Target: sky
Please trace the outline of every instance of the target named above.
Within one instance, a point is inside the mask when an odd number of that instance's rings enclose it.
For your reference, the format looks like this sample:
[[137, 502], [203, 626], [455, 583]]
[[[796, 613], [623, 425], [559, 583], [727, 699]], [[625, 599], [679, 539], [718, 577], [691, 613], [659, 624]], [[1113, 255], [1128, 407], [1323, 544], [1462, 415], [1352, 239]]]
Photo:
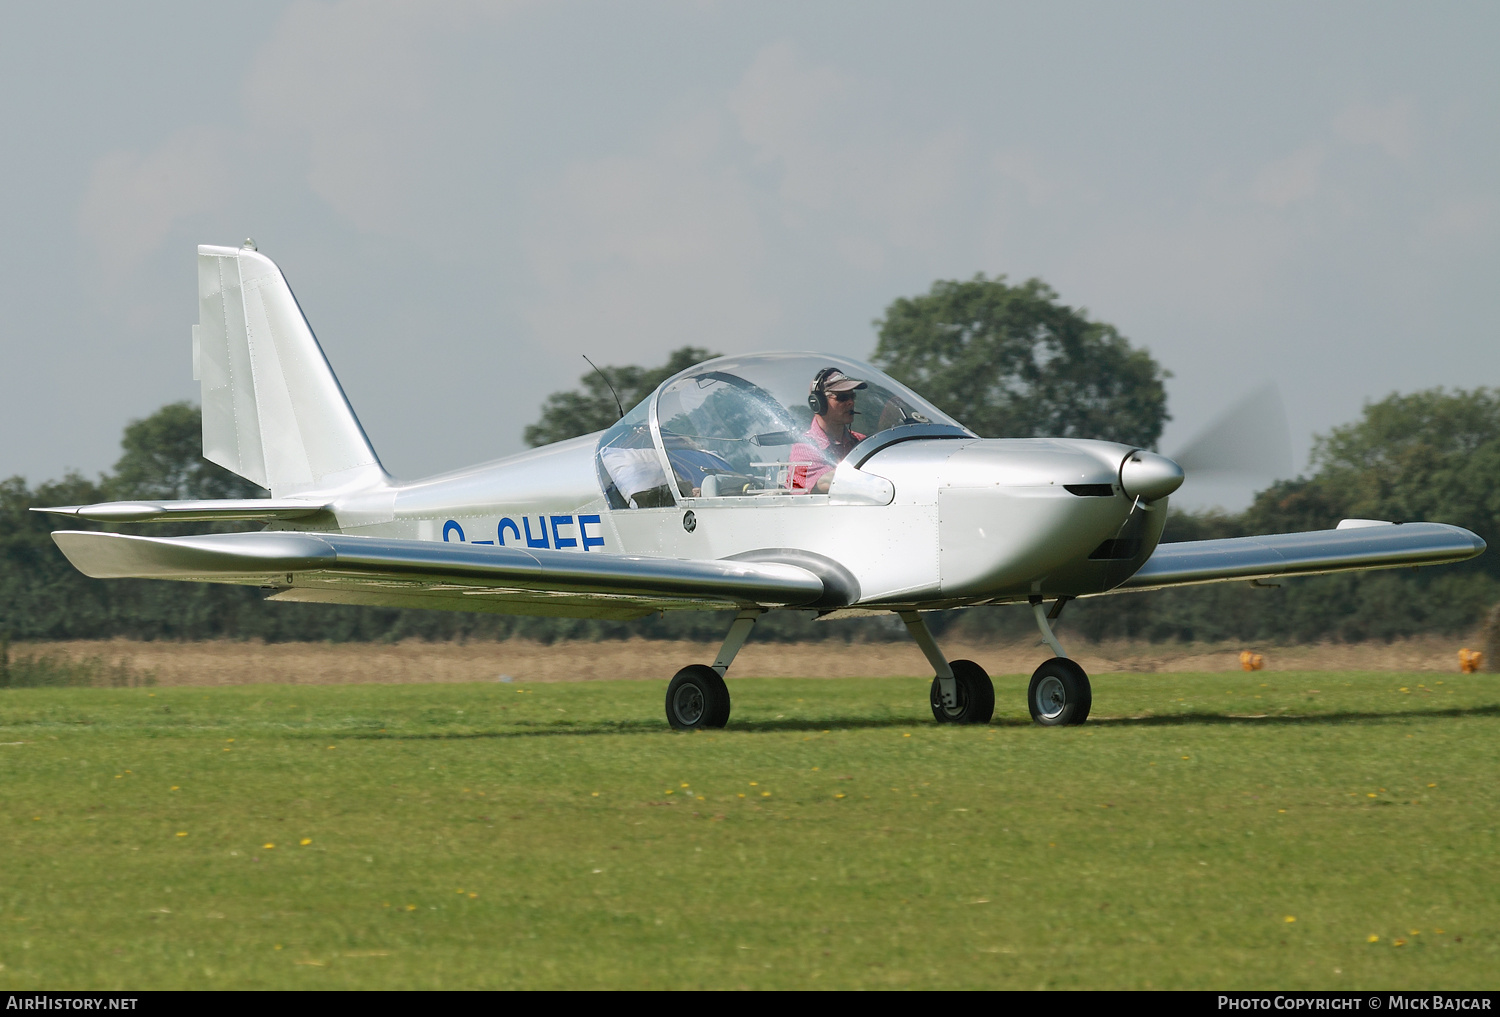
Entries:
[[[263, 2], [253, 3], [10, 3], [0, 62], [0, 475], [39, 481], [111, 468], [124, 424], [196, 393], [189, 334], [196, 317], [195, 245], [255, 242], [282, 267], [387, 470], [409, 479], [515, 452], [547, 393], [576, 385], [586, 363], [654, 365], [687, 343], [728, 353], [801, 348], [868, 358], [888, 303], [976, 273], [1045, 280], [1065, 303], [1113, 325], [1172, 372], [1164, 452], [1187, 445], [1241, 398], [1273, 382], [1284, 402], [1299, 471], [1314, 439], [1389, 393], [1500, 384], [1500, 66], [1500, 6], [1473, 3], [751, 2]], [[1240, 507], [1262, 480], [1184, 488], [1175, 503]]]

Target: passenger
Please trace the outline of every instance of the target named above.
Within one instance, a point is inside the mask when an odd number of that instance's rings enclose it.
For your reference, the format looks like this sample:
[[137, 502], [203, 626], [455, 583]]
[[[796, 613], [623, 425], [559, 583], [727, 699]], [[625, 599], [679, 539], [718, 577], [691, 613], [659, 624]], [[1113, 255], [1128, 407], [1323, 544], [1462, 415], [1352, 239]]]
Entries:
[[852, 430], [856, 392], [867, 387], [864, 381], [848, 377], [838, 369], [829, 367], [819, 371], [810, 386], [808, 403], [815, 416], [802, 441], [792, 447], [789, 457], [791, 464], [789, 486], [794, 491], [823, 494], [829, 492], [834, 468], [866, 435]]

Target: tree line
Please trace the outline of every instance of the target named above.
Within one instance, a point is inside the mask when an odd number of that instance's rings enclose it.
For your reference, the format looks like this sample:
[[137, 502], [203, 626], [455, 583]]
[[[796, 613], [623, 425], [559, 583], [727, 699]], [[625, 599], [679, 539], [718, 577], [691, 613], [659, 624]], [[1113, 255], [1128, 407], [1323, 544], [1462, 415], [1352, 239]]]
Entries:
[[[114, 470], [94, 480], [75, 474], [32, 488], [19, 476], [0, 482], [0, 630], [21, 641], [97, 638], [322, 640], [627, 638], [719, 639], [726, 623], [718, 614], [687, 612], [620, 622], [343, 606], [265, 603], [259, 589], [204, 584], [86, 579], [68, 564], [49, 537], [58, 519], [28, 511], [33, 506], [139, 499], [256, 497], [263, 491], [201, 458], [201, 424], [197, 406], [177, 402], [127, 426]], [[982, 276], [963, 281], [940, 281], [926, 294], [895, 300], [879, 320], [872, 362], [984, 436], [1100, 437], [1153, 449], [1168, 418], [1162, 366], [1110, 327], [1065, 304], [1039, 279], [1016, 285]], [[1449, 522], [1471, 529], [1495, 547], [1500, 539], [1500, 392], [1484, 389], [1391, 395], [1366, 406], [1360, 418], [1316, 439], [1308, 475], [1279, 482], [1259, 493], [1243, 513], [1170, 511], [1164, 541], [1327, 528], [1348, 517]], [[1425, 632], [1468, 633], [1500, 598], [1500, 563], [1491, 552], [1456, 566], [1293, 579], [1276, 589], [1236, 583], [1087, 599], [1068, 605], [1061, 631], [1076, 638], [1282, 642], [1383, 640]], [[683, 347], [657, 367], [604, 366], [581, 377], [579, 389], [549, 395], [524, 440], [536, 446], [605, 428], [671, 374], [716, 355], [704, 347]], [[805, 613], [776, 612], [757, 627], [757, 639], [905, 639], [900, 623], [881, 618], [822, 623]], [[1010, 607], [947, 612], [933, 622], [937, 631], [976, 637], [1022, 635], [1033, 630], [1029, 612]], [[116, 528], [163, 535], [215, 528], [186, 525]]]

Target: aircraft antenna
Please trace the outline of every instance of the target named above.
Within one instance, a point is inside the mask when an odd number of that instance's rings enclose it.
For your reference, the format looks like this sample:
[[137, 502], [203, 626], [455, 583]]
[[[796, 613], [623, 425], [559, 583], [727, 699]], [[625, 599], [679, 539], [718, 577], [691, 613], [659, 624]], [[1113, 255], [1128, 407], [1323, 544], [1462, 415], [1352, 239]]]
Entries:
[[584, 354], [583, 358], [605, 382], [616, 402], [619, 413], [619, 419], [623, 419], [624, 415], [623, 407], [617, 393], [614, 389], [608, 377]]

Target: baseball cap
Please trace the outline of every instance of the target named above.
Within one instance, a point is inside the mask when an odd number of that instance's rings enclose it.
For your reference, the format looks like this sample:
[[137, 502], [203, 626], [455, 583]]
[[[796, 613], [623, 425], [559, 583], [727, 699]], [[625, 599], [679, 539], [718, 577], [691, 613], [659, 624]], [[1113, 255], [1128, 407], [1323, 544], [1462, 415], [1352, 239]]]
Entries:
[[847, 392], [866, 388], [867, 384], [863, 380], [852, 378], [837, 369], [831, 369], [826, 372], [819, 372], [810, 386], [810, 392], [821, 391], [826, 392]]

